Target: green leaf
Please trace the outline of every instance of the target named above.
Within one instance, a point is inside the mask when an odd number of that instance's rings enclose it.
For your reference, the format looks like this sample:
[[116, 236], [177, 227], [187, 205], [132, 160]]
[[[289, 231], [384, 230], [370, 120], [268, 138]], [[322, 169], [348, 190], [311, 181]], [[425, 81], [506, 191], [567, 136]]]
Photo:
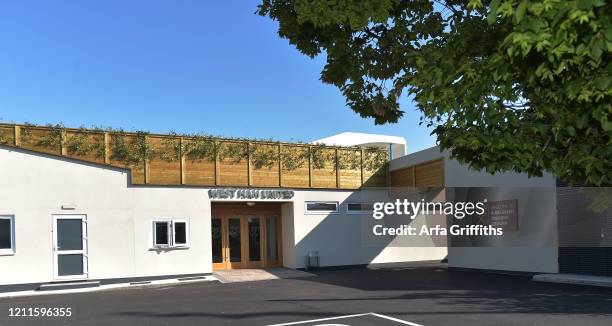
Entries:
[[601, 76], [595, 79], [594, 79], [593, 83], [597, 88], [598, 89], [603, 91], [608, 90], [608, 88], [611, 82], [612, 82], [612, 78], [607, 76]]
[[527, 0], [523, 0], [519, 5], [517, 8], [515, 13], [516, 23], [520, 23], [522, 20], [525, 14], [529, 1]]
[[612, 42], [612, 24], [609, 24], [604, 30], [604, 35], [606, 39], [607, 40], [611, 42]]
[[488, 15], [487, 16], [487, 21], [490, 25], [494, 23], [496, 21], [497, 13], [498, 7], [499, 9], [500, 0], [493, 0], [490, 5], [490, 11]]
[[467, 7], [471, 9], [475, 9], [483, 7], [481, 0], [469, 0]]
[[592, 5], [595, 7], [600, 7], [605, 5], [606, 4], [605, 0], [592, 0]]
[[589, 10], [595, 3], [595, 1], [591, 0], [579, 0], [575, 3], [577, 3], [576, 7], [581, 10]]
[[575, 123], [578, 128], [581, 129], [586, 125], [586, 121], [587, 119], [586, 115], [578, 115], [580, 116], [576, 117]]
[[596, 60], [600, 58], [603, 52], [603, 51], [598, 42], [595, 42], [592, 47], [591, 50], [591, 54], [594, 59], [596, 59]]

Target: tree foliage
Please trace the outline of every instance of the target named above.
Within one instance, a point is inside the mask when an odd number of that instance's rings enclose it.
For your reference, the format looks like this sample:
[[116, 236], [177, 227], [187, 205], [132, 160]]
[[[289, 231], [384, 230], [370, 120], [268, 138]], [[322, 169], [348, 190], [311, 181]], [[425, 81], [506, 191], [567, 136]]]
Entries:
[[364, 117], [373, 117], [377, 124], [396, 122], [404, 114], [398, 102], [401, 96], [411, 97], [422, 114], [421, 122], [432, 126], [440, 146], [450, 151], [451, 156], [477, 170], [526, 172], [533, 177], [548, 171], [566, 182], [590, 185], [610, 185], [612, 172], [612, 63], [612, 14], [609, 3], [602, 0], [563, 1], [495, 0], [448, 1], [404, 0], [263, 0], [257, 13], [279, 22], [279, 35], [310, 57], [326, 53], [326, 64], [321, 74], [321, 81], [337, 86], [344, 94], [348, 106]]

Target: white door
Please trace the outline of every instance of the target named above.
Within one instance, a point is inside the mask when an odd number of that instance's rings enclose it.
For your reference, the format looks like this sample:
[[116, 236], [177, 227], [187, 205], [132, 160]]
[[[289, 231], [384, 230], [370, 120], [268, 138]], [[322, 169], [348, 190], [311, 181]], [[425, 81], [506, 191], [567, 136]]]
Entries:
[[54, 268], [54, 278], [58, 280], [75, 279], [87, 279], [88, 275], [87, 242], [87, 227], [85, 215], [53, 215], [53, 246]]

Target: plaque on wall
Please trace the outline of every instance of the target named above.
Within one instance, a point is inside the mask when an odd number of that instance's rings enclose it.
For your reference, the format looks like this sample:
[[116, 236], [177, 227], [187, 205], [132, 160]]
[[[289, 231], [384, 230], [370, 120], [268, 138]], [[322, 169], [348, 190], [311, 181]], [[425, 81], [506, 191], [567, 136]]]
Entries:
[[519, 229], [518, 216], [518, 199], [510, 199], [512, 200], [490, 201], [486, 203], [486, 212], [482, 219], [482, 225], [488, 225], [510, 231]]

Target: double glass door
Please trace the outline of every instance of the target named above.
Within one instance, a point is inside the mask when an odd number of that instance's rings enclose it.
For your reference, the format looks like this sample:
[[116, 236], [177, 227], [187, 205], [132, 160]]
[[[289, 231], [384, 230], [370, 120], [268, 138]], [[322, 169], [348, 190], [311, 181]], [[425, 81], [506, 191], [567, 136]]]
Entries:
[[213, 269], [258, 268], [265, 267], [278, 266], [281, 264], [279, 255], [280, 243], [278, 240], [280, 237], [279, 220], [279, 216], [227, 216], [223, 217], [213, 217], [211, 222], [212, 244], [212, 251]]

